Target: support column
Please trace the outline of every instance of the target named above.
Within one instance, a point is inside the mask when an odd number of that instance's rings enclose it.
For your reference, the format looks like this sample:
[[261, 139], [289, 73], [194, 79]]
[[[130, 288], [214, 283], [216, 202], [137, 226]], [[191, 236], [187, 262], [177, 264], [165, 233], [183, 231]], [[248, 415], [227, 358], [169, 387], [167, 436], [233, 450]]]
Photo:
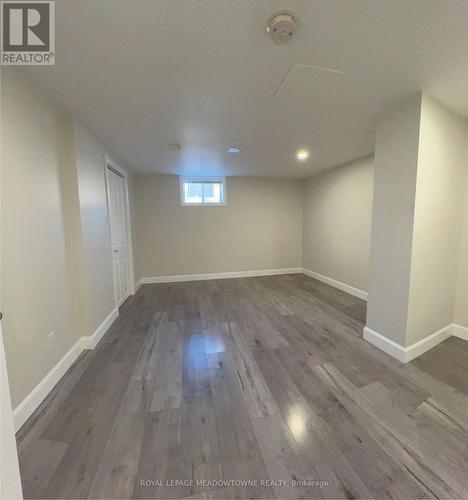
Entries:
[[468, 171], [468, 130], [466, 121], [425, 95], [419, 94], [404, 101], [378, 118], [375, 151], [374, 191], [367, 318], [364, 338], [405, 363], [416, 357], [451, 335], [453, 320], [465, 182]]

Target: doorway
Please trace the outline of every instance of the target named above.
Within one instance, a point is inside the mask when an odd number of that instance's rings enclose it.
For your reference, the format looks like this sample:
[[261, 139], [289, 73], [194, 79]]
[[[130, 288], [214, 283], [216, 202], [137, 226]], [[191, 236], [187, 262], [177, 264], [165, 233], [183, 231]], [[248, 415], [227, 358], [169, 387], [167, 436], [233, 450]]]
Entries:
[[127, 177], [126, 172], [120, 168], [106, 156], [106, 176], [108, 207], [109, 223], [114, 284], [115, 307], [119, 307], [133, 292], [133, 272], [131, 244], [130, 219]]

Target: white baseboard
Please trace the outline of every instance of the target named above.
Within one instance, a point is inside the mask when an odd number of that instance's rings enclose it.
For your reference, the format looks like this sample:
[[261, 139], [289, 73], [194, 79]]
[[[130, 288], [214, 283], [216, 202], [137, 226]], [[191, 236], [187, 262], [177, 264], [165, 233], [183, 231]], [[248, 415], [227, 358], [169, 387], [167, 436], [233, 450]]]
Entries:
[[118, 308], [114, 308], [111, 312], [101, 324], [97, 329], [92, 336], [83, 336], [81, 339], [83, 349], [87, 349], [91, 350], [95, 348], [95, 347], [105, 334], [113, 323], [117, 318], [119, 313]]
[[138, 291], [140, 288], [142, 284], [141, 280], [138, 280], [134, 286], [134, 290], [133, 294], [135, 295]]
[[108, 330], [118, 316], [118, 310], [116, 307], [97, 329], [92, 336], [82, 336], [76, 343], [48, 373], [22, 402], [14, 409], [13, 414], [15, 432], [19, 430], [51, 391], [84, 350], [94, 349], [97, 344]]
[[363, 338], [393, 357], [404, 363], [406, 363], [416, 358], [426, 352], [451, 336], [455, 335], [453, 327], [458, 325], [450, 324], [434, 333], [415, 343], [405, 348], [367, 327], [364, 328], [363, 334]]
[[468, 341], [468, 328], [457, 324], [453, 324], [453, 330], [452, 334], [457, 337], [462, 339]]
[[41, 403], [82, 352], [82, 339], [79, 339], [75, 344], [40, 382], [33, 390], [13, 411], [13, 415], [15, 430], [17, 432]]
[[398, 344], [385, 337], [371, 329], [366, 326], [363, 331], [363, 338], [372, 344], [388, 354], [402, 362], [406, 362], [405, 359], [405, 348]]
[[162, 276], [141, 278], [137, 284], [137, 288], [144, 284], [195, 281], [210, 280], [234, 278], [268, 276], [290, 274], [297, 274], [302, 273], [302, 268], [299, 267], [295, 268], [286, 268], [262, 270], [225, 272], [219, 273], [191, 274], [187, 275]]
[[417, 342], [409, 346], [405, 349], [406, 353], [406, 358], [405, 362], [411, 361], [434, 347], [451, 336], [453, 331], [453, 326], [454, 325], [450, 324]]
[[367, 292], [307, 269], [298, 267], [299, 268], [285, 268], [262, 270], [213, 273], [180, 275], [149, 277], [144, 277], [139, 280], [135, 286], [135, 293], [144, 284], [168, 283], [175, 282], [196, 281], [235, 278], [279, 275], [290, 274], [304, 274], [366, 301], [368, 294]]
[[305, 268], [301, 271], [306, 275], [317, 280], [350, 294], [363, 300], [367, 301], [368, 292], [331, 278], [310, 270]]

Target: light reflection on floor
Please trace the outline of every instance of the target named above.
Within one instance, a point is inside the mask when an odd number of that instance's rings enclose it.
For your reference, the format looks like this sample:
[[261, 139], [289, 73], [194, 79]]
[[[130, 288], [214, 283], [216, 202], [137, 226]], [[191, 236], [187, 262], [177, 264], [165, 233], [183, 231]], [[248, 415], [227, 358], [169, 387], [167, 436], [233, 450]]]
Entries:
[[293, 406], [290, 411], [287, 418], [287, 422], [290, 430], [297, 442], [301, 441], [306, 431], [306, 416], [304, 410], [299, 406]]

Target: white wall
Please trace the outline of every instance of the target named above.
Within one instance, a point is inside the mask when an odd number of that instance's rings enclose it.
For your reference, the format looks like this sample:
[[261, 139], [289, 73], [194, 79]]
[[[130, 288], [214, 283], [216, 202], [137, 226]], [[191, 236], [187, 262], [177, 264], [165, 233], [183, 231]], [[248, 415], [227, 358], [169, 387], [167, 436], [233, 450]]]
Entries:
[[[3, 324], [6, 356], [13, 408], [18, 406], [76, 343], [81, 336], [91, 336], [115, 308], [105, 180], [105, 154], [111, 154], [88, 130], [69, 115], [60, 111], [32, 87], [19, 71], [3, 68], [2, 73], [2, 129], [1, 133], [2, 157], [2, 298], [5, 315]], [[49, 353], [47, 337], [54, 330], [56, 337], [56, 347]], [[130, 189], [133, 177], [129, 176]]]
[[406, 346], [406, 339], [413, 226], [418, 157], [421, 102], [421, 95], [416, 95], [380, 116], [377, 122], [372, 218], [371, 249], [369, 267], [369, 281], [367, 315], [367, 327], [402, 346]]
[[302, 267], [302, 201], [303, 187], [301, 181], [236, 177], [227, 177], [227, 206], [215, 207], [180, 207], [179, 177], [167, 175], [136, 175], [135, 180], [136, 222], [136, 252], [140, 277], [152, 277], [159, 276]]
[[[23, 498], [22, 491], [17, 450], [9, 384], [9, 379], [7, 371], [2, 329], [0, 320], [0, 498], [14, 500]], [[3, 311], [1, 296], [1, 286], [0, 289], [0, 311]], [[0, 258], [1, 256], [1, 237], [2, 235], [0, 230]], [[2, 220], [0, 207], [0, 226]], [[2, 280], [0, 265], [0, 284]], [[0, 185], [3, 177], [0, 174]], [[2, 192], [0, 188], [0, 200]]]
[[138, 261], [136, 257], [136, 211], [135, 188], [135, 175], [129, 172], [127, 177], [128, 189], [129, 200], [130, 216], [130, 230], [131, 234], [130, 237], [132, 245], [133, 263], [133, 273], [134, 283], [132, 283], [133, 288], [137, 284], [139, 273]]
[[[28, 85], [17, 70], [2, 69], [2, 154], [2, 288], [4, 341], [13, 407], [17, 406], [47, 374], [82, 335], [91, 335], [114, 308], [113, 284], [105, 186], [104, 155], [109, 151], [82, 125], [61, 112]], [[304, 267], [359, 288], [366, 288], [373, 167], [372, 159], [366, 159], [320, 174], [305, 182], [288, 180], [233, 177], [227, 179], [227, 207], [180, 207], [178, 177], [167, 175], [138, 175], [129, 177], [137, 277]], [[374, 178], [371, 270], [368, 325], [403, 346], [433, 332], [436, 327], [452, 320], [468, 326], [468, 189], [466, 177], [466, 124], [429, 99], [418, 97], [406, 102], [379, 121], [375, 157], [383, 159]], [[56, 331], [56, 348], [49, 353], [46, 335]], [[461, 217], [464, 195], [465, 217]], [[421, 102], [425, 103], [421, 120]], [[462, 219], [464, 232], [460, 241]]]
[[312, 177], [305, 182], [304, 199], [303, 248], [304, 267], [310, 270], [362, 290], [367, 290], [368, 270], [372, 208], [373, 178], [373, 157], [368, 157], [324, 172]]
[[18, 459], [14, 428], [8, 377], [7, 372], [5, 355], [3, 343], [3, 337], [0, 326], [0, 429], [0, 499], [14, 500], [23, 498]]
[[[3, 331], [12, 402], [15, 408], [75, 343], [79, 335], [73, 285], [73, 263], [66, 251], [70, 236], [66, 229], [69, 198], [65, 197], [62, 188], [62, 169], [74, 161], [70, 147], [71, 121], [27, 85], [15, 70], [2, 68], [2, 113], [1, 147], [2, 179], [2, 306], [4, 310]], [[53, 330], [56, 334], [56, 347], [51, 353], [48, 348], [47, 335]]]
[[454, 314], [458, 264], [466, 179], [468, 172], [468, 128], [466, 122], [442, 105], [423, 94], [421, 109], [415, 207], [413, 226], [413, 238], [411, 258], [411, 272], [408, 309], [407, 342], [410, 345], [452, 323]]
[[[467, 122], [426, 95], [419, 94], [384, 113], [377, 122], [375, 157], [374, 195], [370, 271], [370, 279], [366, 334], [377, 342], [382, 342], [372, 331], [405, 348], [409, 347], [439, 331], [446, 332], [454, 320], [458, 274], [464, 267], [459, 262], [466, 180], [468, 173], [468, 135]], [[459, 283], [460, 297], [464, 295], [463, 285]], [[391, 343], [387, 343], [388, 349], [394, 349]]]
[[84, 255], [84, 269], [85, 291], [89, 313], [89, 322], [87, 335], [92, 335], [100, 325], [115, 307], [113, 283], [113, 275], [108, 217], [105, 172], [105, 154], [109, 153], [104, 147], [82, 124], [74, 119], [74, 137], [80, 208], [82, 239]]
[[[455, 307], [454, 322], [468, 329], [468, 175], [467, 173], [466, 178], [464, 198], [464, 212], [462, 224], [462, 230], [459, 253], [457, 277], [457, 288], [455, 300]], [[468, 172], [468, 153], [465, 159], [465, 167]]]

